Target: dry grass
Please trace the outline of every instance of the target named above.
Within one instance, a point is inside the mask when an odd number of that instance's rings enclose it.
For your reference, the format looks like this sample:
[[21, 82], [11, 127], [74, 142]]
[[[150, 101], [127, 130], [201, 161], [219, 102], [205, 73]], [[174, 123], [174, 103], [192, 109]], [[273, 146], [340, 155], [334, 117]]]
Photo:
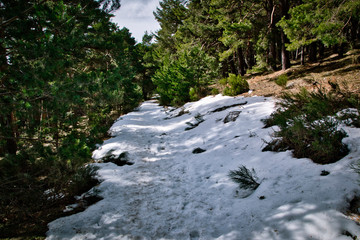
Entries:
[[[336, 83], [340, 86], [346, 88], [354, 93], [360, 94], [360, 50], [353, 50], [346, 53], [343, 58], [339, 59], [338, 60], [337, 55], [332, 55], [316, 63], [308, 63], [304, 65], [294, 62], [292, 67], [284, 71], [280, 70], [272, 73], [257, 76], [251, 75], [247, 75], [246, 77], [252, 92], [243, 94], [246, 96], [272, 96], [279, 97], [284, 91], [291, 92], [296, 92], [303, 87], [310, 91], [311, 91], [319, 87], [330, 89], [331, 87], [330, 83]], [[287, 74], [289, 80], [286, 89], [279, 86], [274, 82], [281, 74]]]

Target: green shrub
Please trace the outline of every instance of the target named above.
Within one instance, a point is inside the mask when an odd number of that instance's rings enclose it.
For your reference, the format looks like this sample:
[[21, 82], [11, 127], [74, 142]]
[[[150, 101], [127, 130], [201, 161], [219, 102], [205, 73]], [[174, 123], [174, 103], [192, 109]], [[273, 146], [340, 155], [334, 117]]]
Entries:
[[341, 112], [337, 117], [344, 122], [347, 126], [351, 126], [355, 127], [360, 128], [360, 113], [359, 109], [346, 109], [346, 110]]
[[200, 99], [198, 93], [199, 91], [195, 88], [191, 87], [189, 91], [190, 100], [192, 101], [196, 101]]
[[304, 158], [304, 157], [312, 159], [316, 163], [323, 164], [327, 164], [335, 162], [348, 154], [349, 151], [346, 145], [342, 143], [342, 139], [348, 135], [342, 130], [337, 130], [339, 123], [337, 120], [331, 118], [327, 118], [312, 122], [307, 122], [306, 120], [299, 118], [294, 121], [286, 127], [282, 127], [275, 135], [279, 138], [272, 141], [262, 150], [267, 151], [267, 150], [278, 151], [293, 150], [294, 157], [300, 158]]
[[217, 75], [218, 65], [215, 59], [202, 50], [201, 46], [183, 45], [181, 49], [175, 54], [166, 54], [160, 57], [159, 62], [161, 66], [159, 68], [152, 77], [152, 80], [157, 87], [156, 91], [160, 96], [160, 103], [163, 105], [171, 105], [180, 106], [190, 100], [196, 100], [201, 97], [207, 88], [212, 82]]
[[240, 76], [238, 75], [233, 74], [229, 74], [229, 77], [224, 79], [222, 79], [218, 82], [223, 85], [227, 85], [224, 90], [223, 93], [225, 95], [231, 96], [235, 96], [246, 92], [249, 91], [249, 85], [247, 81]]
[[86, 165], [78, 169], [70, 178], [68, 190], [68, 194], [72, 196], [77, 195], [79, 195], [88, 191], [93, 187], [100, 183], [99, 182], [98, 178], [97, 180], [97, 175], [98, 167], [90, 165]]
[[285, 127], [289, 119], [293, 119], [301, 115], [309, 121], [314, 121], [325, 117], [334, 115], [342, 109], [351, 108], [355, 108], [360, 109], [359, 97], [347, 92], [339, 92], [319, 90], [311, 93], [304, 88], [298, 93], [293, 94], [287, 93], [282, 95], [282, 100], [278, 104], [278, 109], [271, 114], [269, 118], [262, 120], [265, 124], [265, 128], [276, 125]]
[[255, 190], [260, 184], [259, 182], [258, 184], [258, 178], [254, 169], [249, 170], [249, 169], [242, 165], [236, 170], [230, 171], [228, 175], [234, 182], [239, 184], [240, 188], [249, 189]]
[[[0, 179], [1, 183], [0, 188], [0, 238], [20, 236], [32, 236], [45, 233], [47, 228], [45, 224], [63, 215], [62, 208], [67, 204], [73, 203], [75, 195], [79, 195], [87, 191], [99, 182], [95, 177], [97, 169], [90, 165], [84, 166], [83, 160], [79, 159], [83, 154], [87, 155], [87, 149], [80, 153], [73, 152], [74, 159], [61, 159], [60, 156], [66, 153], [64, 152], [55, 156], [50, 147], [46, 148], [40, 144], [35, 143], [28, 151], [22, 150], [16, 155], [6, 155], [0, 162]], [[35, 154], [36, 153], [40, 154], [40, 157]], [[21, 224], [22, 228], [18, 228]]]
[[212, 96], [213, 95], [216, 95], [220, 93], [219, 89], [215, 88], [214, 87], [211, 91]]
[[286, 74], [282, 74], [284, 75], [280, 75], [275, 81], [276, 84], [284, 88], [286, 87], [288, 80], [288, 78]]
[[220, 84], [225, 86], [225, 84], [226, 86], [228, 82], [228, 78], [222, 78], [224, 79], [220, 79], [219, 82]]
[[[316, 92], [311, 93], [303, 89], [300, 93], [283, 95], [283, 100], [279, 103], [280, 107], [267, 119], [264, 119], [265, 127], [276, 125], [281, 129], [275, 133], [276, 138], [270, 142], [262, 151], [277, 151], [292, 150], [294, 156], [299, 158], [306, 157], [312, 159], [315, 163], [326, 164], [335, 162], [345, 156], [349, 151], [346, 145], [342, 143], [342, 139], [348, 135], [343, 131], [338, 129], [341, 120], [336, 119], [335, 114], [342, 109], [349, 108], [358, 108], [358, 97], [346, 92], [336, 91], [332, 91], [326, 92], [320, 89]], [[353, 121], [355, 126], [356, 121]]]

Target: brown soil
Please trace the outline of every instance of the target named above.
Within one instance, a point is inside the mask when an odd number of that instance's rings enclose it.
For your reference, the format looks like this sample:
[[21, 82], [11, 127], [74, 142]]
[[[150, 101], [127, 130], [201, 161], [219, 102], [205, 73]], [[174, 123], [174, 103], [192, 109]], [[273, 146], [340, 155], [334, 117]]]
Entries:
[[[330, 89], [332, 87], [329, 83], [337, 83], [341, 88], [345, 88], [354, 93], [360, 94], [360, 50], [351, 50], [345, 54], [343, 58], [339, 59], [336, 54], [330, 56], [316, 63], [308, 63], [304, 65], [294, 62], [292, 67], [284, 71], [278, 71], [266, 74], [256, 76], [255, 74], [249, 75], [246, 76], [252, 93], [242, 94], [246, 96], [273, 96], [278, 97], [285, 92], [297, 92], [303, 87], [311, 91], [320, 88]], [[281, 87], [274, 82], [281, 74], [286, 74], [288, 77], [288, 82], [286, 88]]]

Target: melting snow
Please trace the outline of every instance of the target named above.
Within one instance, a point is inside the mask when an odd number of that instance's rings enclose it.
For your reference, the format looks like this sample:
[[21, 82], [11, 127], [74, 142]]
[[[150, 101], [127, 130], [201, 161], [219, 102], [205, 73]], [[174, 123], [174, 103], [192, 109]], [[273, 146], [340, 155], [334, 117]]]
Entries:
[[[307, 159], [294, 159], [289, 151], [278, 153], [260, 151], [264, 146], [264, 140], [269, 140], [274, 129], [263, 129], [263, 124], [260, 120], [269, 116], [274, 109], [275, 100], [263, 97], [226, 97], [218, 95], [207, 97], [197, 102], [185, 104], [183, 114], [177, 117], [179, 110], [171, 111], [160, 106], [154, 101], [144, 102], [138, 110], [121, 117], [109, 130], [113, 137], [102, 144], [93, 154], [93, 159], [100, 159], [110, 151], [118, 155], [126, 151], [134, 165], [117, 166], [111, 163], [96, 163], [100, 167], [99, 175], [103, 182], [96, 188], [104, 199], [91, 206], [83, 212], [53, 221], [49, 225], [47, 239], [188, 239], [322, 239], [352, 239], [342, 234], [346, 231], [360, 237], [360, 227], [343, 214], [353, 196], [359, 193], [358, 175], [348, 166], [359, 158], [360, 129], [344, 127], [350, 137], [343, 140], [348, 144], [351, 150], [350, 154], [336, 163], [327, 165], [318, 165]], [[255, 169], [258, 177], [262, 180], [260, 186], [249, 196], [243, 199], [242, 190], [228, 178], [229, 171], [237, 169], [241, 165]], [[242, 111], [236, 121], [224, 124], [223, 120], [230, 111]], [[195, 117], [201, 115], [204, 121], [191, 130], [185, 131], [188, 126], [187, 122], [196, 122]], [[214, 112], [219, 107], [245, 103], [245, 104]], [[191, 153], [196, 147], [207, 151], [197, 154]], [[331, 173], [326, 176], [319, 176], [324, 169]]]

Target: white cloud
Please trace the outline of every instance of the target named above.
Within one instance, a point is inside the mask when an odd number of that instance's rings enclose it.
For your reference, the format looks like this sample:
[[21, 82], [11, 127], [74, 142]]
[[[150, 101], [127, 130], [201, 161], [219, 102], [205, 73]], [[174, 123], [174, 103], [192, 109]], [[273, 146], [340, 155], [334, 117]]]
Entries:
[[120, 28], [124, 27], [128, 28], [137, 41], [140, 42], [145, 31], [154, 32], [159, 29], [159, 23], [154, 19], [153, 13], [159, 5], [159, 0], [122, 0], [120, 9], [114, 13], [115, 17], [111, 20], [118, 24]]

